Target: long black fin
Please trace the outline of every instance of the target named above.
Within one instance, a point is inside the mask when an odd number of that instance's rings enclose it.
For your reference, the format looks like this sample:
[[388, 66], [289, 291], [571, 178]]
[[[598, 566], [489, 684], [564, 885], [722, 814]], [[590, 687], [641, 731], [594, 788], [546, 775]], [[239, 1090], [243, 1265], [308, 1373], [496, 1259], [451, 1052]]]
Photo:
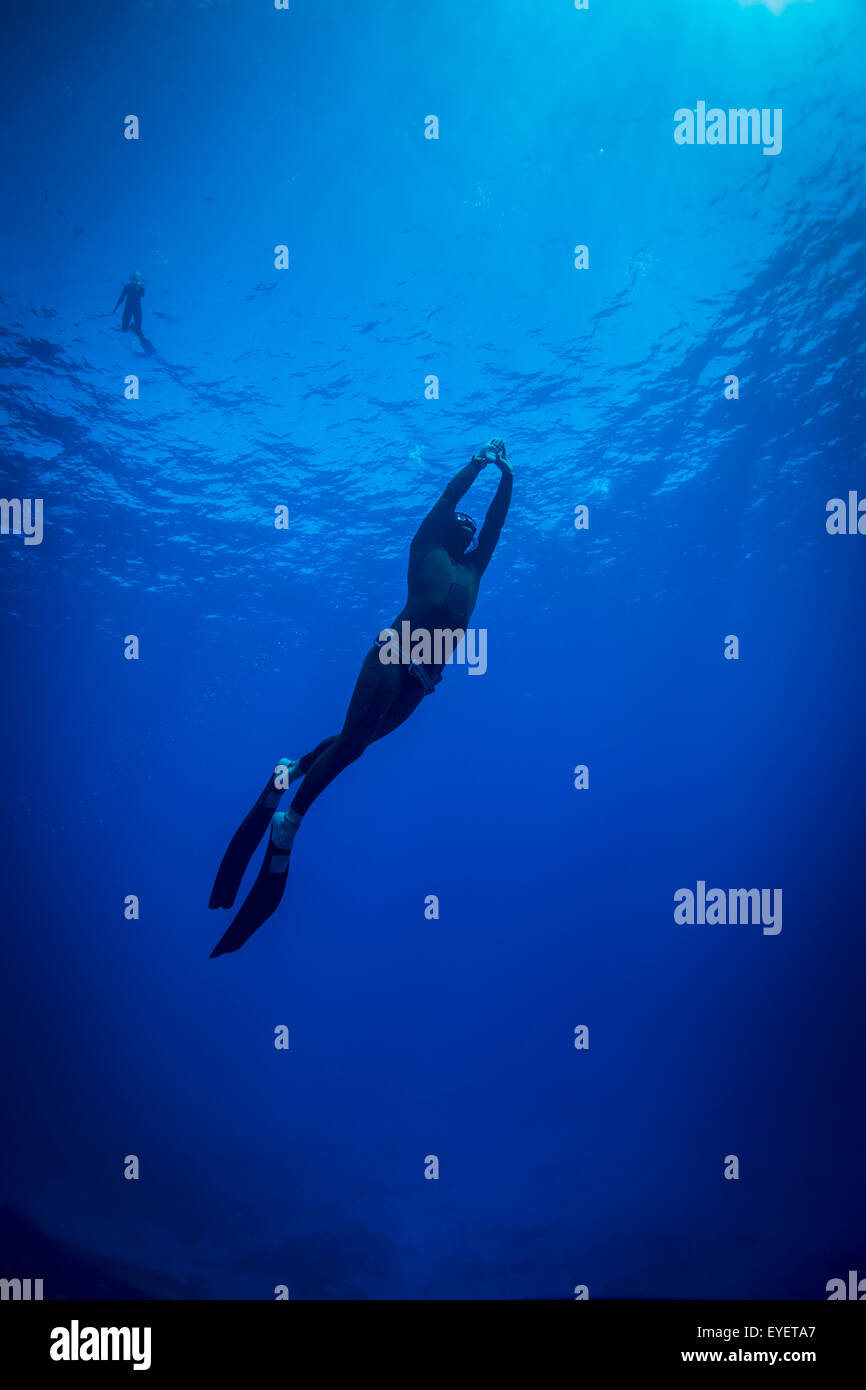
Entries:
[[226, 851], [217, 873], [209, 901], [209, 908], [231, 908], [249, 863], [268, 827], [282, 796], [282, 790], [275, 787], [273, 773], [256, 802], [235, 833]]
[[278, 908], [284, 892], [289, 865], [289, 854], [275, 847], [269, 838], [264, 859], [257, 878], [243, 904], [229, 927], [210, 954], [210, 958], [238, 950]]

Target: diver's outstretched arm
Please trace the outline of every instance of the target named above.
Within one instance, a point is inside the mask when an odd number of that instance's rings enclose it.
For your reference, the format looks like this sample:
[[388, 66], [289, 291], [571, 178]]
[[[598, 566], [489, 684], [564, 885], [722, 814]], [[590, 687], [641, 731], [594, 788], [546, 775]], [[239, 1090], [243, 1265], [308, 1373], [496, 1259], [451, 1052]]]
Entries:
[[125, 286], [121, 292], [115, 305], [111, 313], [115, 313], [125, 297], [127, 292]]
[[497, 544], [511, 501], [513, 482], [513, 472], [505, 454], [505, 447], [503, 441], [493, 441], [501, 446], [494, 461], [500, 469], [501, 476], [497, 490], [487, 512], [478, 540], [478, 545], [467, 558], [479, 569], [483, 572], [490, 560]]
[[421, 523], [411, 544], [410, 552], [433, 545], [439, 544], [444, 530], [451, 520], [457, 504], [462, 497], [469, 489], [488, 460], [477, 455], [452, 478], [437, 501]]

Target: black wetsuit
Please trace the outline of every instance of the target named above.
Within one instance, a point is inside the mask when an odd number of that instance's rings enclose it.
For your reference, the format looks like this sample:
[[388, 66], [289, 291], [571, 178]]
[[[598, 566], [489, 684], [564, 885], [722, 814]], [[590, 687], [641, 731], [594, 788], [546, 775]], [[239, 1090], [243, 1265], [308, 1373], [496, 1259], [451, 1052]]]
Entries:
[[[476, 549], [461, 555], [454, 514], [456, 505], [482, 469], [473, 461], [457, 474], [418, 529], [410, 547], [407, 602], [391, 627], [402, 636], [404, 620], [414, 632], [465, 629], [476, 603], [480, 581], [495, 548], [511, 500], [512, 474], [504, 471], [480, 533]], [[304, 780], [291, 805], [301, 816], [339, 772], [362, 755], [367, 746], [400, 726], [441, 679], [444, 662], [426, 664], [384, 661], [378, 640], [365, 655], [341, 732], [323, 741], [298, 762]]]
[[122, 323], [123, 332], [128, 330], [131, 321], [134, 331], [141, 335], [142, 325], [141, 300], [145, 292], [143, 284], [133, 280], [124, 287], [115, 306], [115, 311], [121, 302], [125, 299]]

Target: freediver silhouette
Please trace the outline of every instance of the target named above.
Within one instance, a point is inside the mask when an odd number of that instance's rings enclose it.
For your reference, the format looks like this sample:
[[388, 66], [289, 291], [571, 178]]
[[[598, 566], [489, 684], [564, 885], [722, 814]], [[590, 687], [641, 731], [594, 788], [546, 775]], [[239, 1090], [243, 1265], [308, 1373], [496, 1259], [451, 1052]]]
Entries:
[[142, 332], [142, 319], [141, 300], [145, 292], [145, 285], [138, 271], [134, 271], [130, 280], [123, 288], [112, 313], [116, 311], [122, 301], [126, 299], [122, 321], [122, 331], [127, 331], [131, 325], [147, 355], [152, 355], [155, 351], [154, 345]]
[[145, 286], [139, 271], [134, 271], [130, 280], [123, 288], [111, 313], [115, 313], [120, 304], [125, 300], [122, 322], [122, 331], [128, 331], [131, 322], [134, 331], [140, 336], [142, 335], [142, 321], [141, 300], [145, 292]]
[[[300, 759], [281, 759], [254, 805], [232, 838], [217, 874], [209, 902], [210, 908], [232, 908], [247, 865], [269, 825], [270, 831], [266, 853], [258, 875], [244, 903], [211, 954], [211, 958], [239, 949], [278, 908], [284, 891], [294, 838], [310, 805], [340, 772], [359, 758], [367, 747], [401, 725], [441, 680], [445, 661], [408, 661], [408, 652], [385, 655], [382, 633], [364, 657], [341, 733], [329, 736]], [[389, 631], [393, 633], [442, 633], [465, 629], [476, 603], [480, 581], [496, 547], [511, 499], [513, 476], [502, 439], [493, 439], [451, 480], [416, 532], [409, 553], [407, 601]], [[455, 507], [488, 463], [500, 468], [501, 478], [476, 541], [476, 522]], [[276, 810], [284, 790], [299, 778], [305, 779], [287, 811]]]

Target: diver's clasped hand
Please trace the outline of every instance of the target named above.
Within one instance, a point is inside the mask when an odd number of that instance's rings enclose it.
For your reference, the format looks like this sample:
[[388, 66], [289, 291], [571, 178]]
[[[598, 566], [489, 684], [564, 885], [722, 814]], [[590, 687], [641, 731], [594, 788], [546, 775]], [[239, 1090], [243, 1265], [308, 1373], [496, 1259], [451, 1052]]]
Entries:
[[511, 470], [506, 455], [506, 448], [504, 440], [500, 438], [493, 438], [472, 458], [472, 462], [482, 468], [492, 463], [502, 471]]

